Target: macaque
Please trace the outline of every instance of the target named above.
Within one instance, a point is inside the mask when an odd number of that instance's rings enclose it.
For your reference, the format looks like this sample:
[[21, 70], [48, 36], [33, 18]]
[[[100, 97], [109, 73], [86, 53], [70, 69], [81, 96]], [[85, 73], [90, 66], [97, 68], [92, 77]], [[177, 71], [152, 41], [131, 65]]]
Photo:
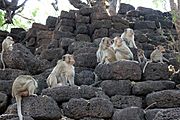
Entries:
[[141, 65], [141, 63], [146, 63], [147, 62], [147, 58], [145, 57], [144, 52], [142, 49], [138, 49], [137, 51], [137, 55], [138, 61]]
[[165, 48], [162, 46], [160, 45], [159, 44], [151, 54], [150, 56], [150, 60], [146, 62], [146, 63], [143, 69], [143, 73], [144, 73], [148, 63], [155, 62], [165, 63], [163, 61], [163, 60], [167, 62], [170, 62], [164, 57], [163, 56], [163, 52], [165, 52]]
[[2, 45], [1, 58], [1, 59], [3, 67], [3, 70], [5, 70], [5, 64], [3, 59], [3, 55], [5, 51], [12, 51], [14, 42], [12, 37], [8, 36], [3, 40]]
[[96, 53], [97, 58], [97, 62], [99, 62], [99, 64], [103, 64], [103, 63], [107, 64], [113, 62], [117, 60], [115, 54], [115, 52], [111, 46], [112, 44], [112, 40], [110, 38], [106, 37], [102, 38], [102, 39], [99, 45], [98, 51]]
[[112, 45], [115, 51], [116, 58], [118, 61], [121, 60], [133, 60], [134, 58], [133, 59], [133, 54], [126, 44], [124, 40], [121, 39], [123, 38], [117, 37], [116, 38], [115, 36], [114, 41], [113, 45]]
[[[47, 80], [48, 87], [50, 88], [58, 86], [62, 86], [69, 85], [70, 84], [71, 86], [75, 85], [74, 82], [75, 73], [74, 66], [73, 66], [75, 62], [74, 57], [73, 55], [67, 54], [65, 56], [64, 54], [61, 60], [58, 60], [57, 64], [52, 71], [48, 77]], [[69, 81], [69, 84], [68, 83]]]
[[129, 28], [125, 29], [122, 35], [121, 36], [121, 37], [126, 43], [129, 48], [136, 48], [137, 50], [137, 47], [134, 40], [134, 33], [133, 29]]
[[21, 75], [17, 77], [13, 83], [12, 88], [12, 96], [15, 97], [17, 104], [17, 108], [19, 119], [19, 120], [23, 120], [23, 116], [21, 110], [21, 105], [22, 97], [25, 97], [33, 95], [33, 96], [37, 96], [38, 95], [34, 94], [35, 90], [38, 86], [37, 82], [36, 81], [32, 76], [28, 75]]

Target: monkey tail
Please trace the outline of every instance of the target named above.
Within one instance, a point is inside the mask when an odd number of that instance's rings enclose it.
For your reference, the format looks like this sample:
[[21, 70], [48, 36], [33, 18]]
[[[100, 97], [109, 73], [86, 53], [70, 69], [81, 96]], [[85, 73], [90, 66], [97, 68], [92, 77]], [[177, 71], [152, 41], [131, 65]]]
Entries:
[[3, 65], [3, 70], [5, 70], [5, 64], [3, 58], [4, 50], [2, 50], [1, 57], [1, 61]]
[[21, 109], [21, 105], [22, 97], [20, 96], [16, 96], [17, 108], [17, 109], [19, 120], [23, 120], [22, 110]]
[[148, 64], [148, 63], [152, 62], [151, 61], [147, 61], [143, 68], [143, 72], [144, 74], [146, 68]]

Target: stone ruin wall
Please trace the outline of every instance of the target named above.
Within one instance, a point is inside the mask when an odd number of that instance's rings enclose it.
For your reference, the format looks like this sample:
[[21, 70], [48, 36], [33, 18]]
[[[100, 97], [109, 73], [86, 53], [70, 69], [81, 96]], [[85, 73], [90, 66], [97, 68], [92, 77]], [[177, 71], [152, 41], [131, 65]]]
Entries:
[[[11, 35], [14, 39], [16, 43], [12, 52], [5, 52], [4, 59], [8, 69], [4, 70], [0, 70], [0, 114], [0, 120], [17, 120], [16, 107], [15, 101], [11, 96], [11, 87], [14, 79], [21, 74], [32, 74], [38, 81], [38, 97], [27, 97], [23, 99], [22, 110], [26, 120], [57, 120], [64, 119], [71, 120], [75, 119], [80, 120], [171, 120], [180, 120], [180, 91], [178, 86], [180, 83], [180, 73], [176, 73], [172, 77], [168, 70], [167, 66], [170, 64], [174, 65], [177, 70], [180, 66], [180, 62], [176, 59], [176, 55], [170, 45], [171, 35], [177, 40], [177, 34], [174, 26], [172, 22], [172, 16], [167, 12], [163, 13], [159, 11], [148, 8], [139, 7], [135, 10], [133, 6], [122, 3], [117, 16], [110, 17], [104, 13], [98, 13], [92, 8], [83, 8], [79, 10], [62, 11], [58, 18], [49, 16], [45, 25], [34, 23], [30, 29], [26, 31], [21, 28], [12, 28], [10, 33], [4, 31], [0, 31], [0, 44], [7, 35]], [[112, 38], [117, 35], [121, 35], [125, 29], [131, 27], [135, 33], [135, 41], [138, 48], [142, 48], [145, 52], [145, 56], [149, 59], [150, 53], [154, 50], [154, 46], [161, 45], [165, 46], [167, 50], [164, 55], [170, 62], [163, 64], [157, 63], [150, 63], [147, 68], [144, 74], [142, 74], [142, 65], [132, 61], [124, 61], [113, 63], [109, 65], [97, 65], [96, 58], [96, 52], [101, 38], [107, 36]], [[76, 62], [75, 64], [76, 72], [75, 83], [81, 88], [68, 86], [51, 89], [47, 89], [46, 79], [59, 59], [66, 53], [74, 54]], [[102, 82], [94, 86], [95, 80], [94, 71]], [[162, 36], [158, 31], [159, 27], [159, 21], [164, 32]], [[137, 52], [134, 48], [132, 51], [135, 57]]]

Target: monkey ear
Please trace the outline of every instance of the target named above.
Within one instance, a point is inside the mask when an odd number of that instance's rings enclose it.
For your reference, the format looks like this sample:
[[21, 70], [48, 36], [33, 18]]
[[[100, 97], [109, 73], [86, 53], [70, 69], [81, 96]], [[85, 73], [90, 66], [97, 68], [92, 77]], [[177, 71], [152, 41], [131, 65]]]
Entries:
[[65, 61], [65, 57], [67, 56], [63, 55], [62, 58], [63, 61]]
[[127, 32], [128, 28], [126, 28], [125, 30], [124, 28], [124, 32]]
[[159, 45], [156, 47], [159, 51], [160, 49], [160, 47]]
[[102, 39], [102, 42], [106, 41], [105, 40], [104, 36]]

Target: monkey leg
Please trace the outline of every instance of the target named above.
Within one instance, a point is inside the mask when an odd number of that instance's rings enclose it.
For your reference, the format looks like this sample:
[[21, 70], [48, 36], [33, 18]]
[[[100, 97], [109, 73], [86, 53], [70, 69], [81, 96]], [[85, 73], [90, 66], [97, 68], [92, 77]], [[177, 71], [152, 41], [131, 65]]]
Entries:
[[31, 85], [30, 83], [28, 87], [29, 95], [30, 96], [37, 96], [37, 94], [34, 94], [36, 87], [32, 81]]
[[70, 86], [74, 86], [75, 85], [74, 82], [74, 76], [70, 76], [72, 77], [69, 77], [68, 81], [69, 79], [69, 82]]

